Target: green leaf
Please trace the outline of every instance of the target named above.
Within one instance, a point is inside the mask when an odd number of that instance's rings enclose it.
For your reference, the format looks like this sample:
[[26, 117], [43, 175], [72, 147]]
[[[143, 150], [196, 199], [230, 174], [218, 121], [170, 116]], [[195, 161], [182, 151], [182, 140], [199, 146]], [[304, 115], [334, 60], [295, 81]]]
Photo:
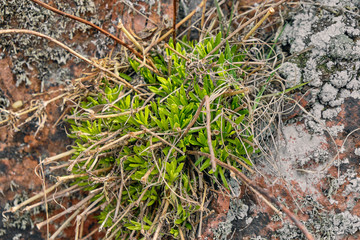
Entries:
[[222, 33], [220, 31], [216, 36], [214, 44], [214, 48], [215, 47], [221, 42]]
[[129, 81], [133, 80], [132, 79], [131, 77], [126, 74], [122, 73], [119, 73], [119, 76]]
[[229, 188], [229, 187], [226, 179], [224, 175], [223, 169], [220, 167], [216, 168], [218, 169], [220, 176], [224, 185], [228, 190]]
[[213, 50], [213, 45], [212, 47], [210, 40], [207, 44], [207, 53], [211, 52], [212, 48]]
[[245, 116], [246, 115], [242, 115], [238, 117], [234, 122], [238, 125], [242, 122]]
[[204, 165], [203, 163], [200, 169], [200, 171], [202, 171], [209, 167], [211, 165], [210, 160], [211, 159], [207, 159], [204, 163]]

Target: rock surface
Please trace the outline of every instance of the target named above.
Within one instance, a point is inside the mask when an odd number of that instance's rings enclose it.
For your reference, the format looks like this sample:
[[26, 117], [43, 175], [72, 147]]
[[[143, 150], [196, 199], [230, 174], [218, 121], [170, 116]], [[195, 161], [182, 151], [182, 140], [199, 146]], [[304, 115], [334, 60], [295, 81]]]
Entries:
[[[16, 101], [22, 101], [24, 107], [29, 106], [35, 98], [33, 94], [48, 92], [52, 93], [44, 96], [47, 100], [56, 95], [57, 91], [66, 87], [67, 81], [81, 76], [81, 74], [89, 70], [88, 66], [61, 48], [43, 39], [29, 35], [0, 35], [0, 108], [16, 111], [12, 106]], [[62, 113], [61, 102], [54, 104], [48, 105], [45, 111], [47, 118], [46, 126], [35, 136], [39, 122], [33, 121], [23, 126], [16, 132], [8, 126], [0, 126], [0, 213], [42, 190], [42, 181], [33, 173], [40, 160], [64, 152], [71, 142], [66, 135], [64, 124], [54, 125]], [[109, 38], [86, 25], [58, 15], [30, 1], [24, 0], [0, 0], [0, 29], [12, 28], [34, 30], [50, 36], [62, 42], [88, 58], [105, 58], [113, 48], [113, 55], [122, 50]], [[43, 1], [61, 10], [92, 22], [123, 39], [117, 27], [120, 18], [126, 27], [138, 35], [146, 37], [147, 30], [158, 26], [164, 28], [164, 22], [172, 18], [172, 1], [166, 1], [162, 2], [158, 1], [76, 0], [64, 1]], [[8, 215], [7, 219], [1, 218], [0, 225], [0, 239], [46, 239], [46, 227], [42, 228], [40, 233], [34, 226], [34, 221], [39, 222], [45, 220], [44, 209], [36, 208], [33, 213], [37, 215], [30, 218], [30, 214], [20, 215], [21, 214]], [[72, 239], [74, 234], [74, 225], [66, 228], [58, 239]], [[84, 235], [95, 229], [97, 219], [90, 219], [84, 229]], [[79, 194], [66, 199], [62, 199], [62, 204], [72, 205], [81, 199]], [[50, 226], [50, 233], [54, 232], [66, 218], [63, 217]], [[0, 112], [0, 121], [4, 120], [6, 116], [5, 112]], [[53, 214], [62, 210], [59, 206], [55, 209], [51, 209]], [[95, 234], [93, 239], [99, 239], [102, 234]], [[48, 185], [53, 184], [53, 179], [48, 179]]]
[[[318, 0], [310, 2], [303, 2], [287, 21], [281, 39], [282, 44], [280, 48], [286, 56], [295, 55], [279, 70], [286, 80], [286, 86], [291, 87], [302, 82], [309, 82], [308, 86], [302, 89], [304, 96], [299, 103], [302, 112], [295, 115], [285, 115], [274, 141], [269, 143], [269, 158], [256, 159], [256, 166], [262, 174], [256, 178], [258, 185], [266, 189], [296, 214], [316, 239], [360, 239], [360, 206], [358, 202], [360, 195], [359, 169], [360, 121], [360, 46], [359, 11], [360, 5], [358, 1]], [[278, 216], [249, 190], [238, 198], [230, 199], [230, 206], [241, 203], [236, 209], [229, 207], [225, 221], [218, 223], [218, 228], [213, 231], [213, 235], [204, 235], [203, 239], [305, 239], [300, 230], [285, 216]], [[257, 231], [247, 231], [255, 225]], [[257, 217], [259, 222], [252, 224]], [[209, 224], [214, 224], [210, 217]]]
[[[266, 189], [292, 210], [318, 239], [359, 239], [360, 221], [360, 178], [359, 174], [360, 146], [360, 133], [356, 130], [360, 125], [360, 53], [359, 4], [355, 1], [319, 0], [310, 3], [306, 2], [288, 19], [282, 36], [280, 49], [287, 55], [301, 53], [282, 66], [281, 73], [286, 80], [286, 87], [292, 87], [302, 82], [310, 81], [309, 86], [293, 97], [300, 104], [292, 112], [283, 116], [283, 122], [274, 142], [268, 143], [272, 153], [269, 159], [254, 159], [262, 176], [257, 176], [256, 181], [260, 187]], [[86, 65], [73, 58], [63, 50], [35, 37], [13, 35], [0, 39], [0, 108], [7, 108], [19, 100], [29, 105], [34, 93], [59, 89], [66, 81], [80, 76]], [[14, 132], [4, 127], [0, 128], [0, 193], [5, 197], [0, 199], [0, 212], [34, 193], [41, 191], [41, 182], [34, 174], [33, 170], [38, 163], [39, 159], [54, 155], [65, 150], [70, 143], [65, 134], [63, 125], [53, 126], [62, 111], [56, 104], [47, 108], [48, 124], [40, 134], [34, 136], [37, 126], [37, 122], [32, 122], [18, 132]], [[216, 213], [204, 219], [203, 239], [304, 239], [303, 235], [286, 216], [278, 216], [257, 196], [244, 186], [230, 179], [232, 188], [231, 197], [215, 194], [211, 205]], [[0, 0], [0, 12], [4, 14], [0, 21], [0, 28], [25, 28], [39, 31], [61, 40], [85, 56], [101, 58], [108, 54], [113, 45], [111, 40], [84, 25], [56, 15], [28, 1], [22, 0]], [[155, 26], [152, 22], [161, 25], [172, 17], [171, 1], [135, 1], [98, 0], [80, 1], [50, 1], [62, 10], [85, 18], [116, 34], [118, 18], [122, 18], [124, 24], [140, 36], [146, 37], [147, 30]], [[29, 215], [15, 215], [9, 217], [9, 221], [0, 221], [0, 239], [40, 239], [46, 235], [46, 230], [36, 231]], [[67, 228], [61, 239], [70, 239], [73, 233], [73, 228]], [[84, 228], [89, 232], [94, 228], [94, 221]], [[77, 196], [65, 200], [69, 203], [78, 201]], [[147, 21], [140, 13], [148, 15], [152, 21]], [[0, 113], [0, 121], [6, 116]], [[34, 213], [44, 210], [38, 207]], [[58, 225], [52, 225], [53, 232]]]

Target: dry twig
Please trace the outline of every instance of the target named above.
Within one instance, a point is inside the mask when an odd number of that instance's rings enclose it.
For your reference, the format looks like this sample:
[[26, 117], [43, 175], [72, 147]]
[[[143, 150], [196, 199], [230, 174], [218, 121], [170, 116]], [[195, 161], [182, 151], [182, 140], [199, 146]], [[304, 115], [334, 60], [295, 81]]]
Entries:
[[207, 137], [209, 149], [210, 155], [210, 160], [212, 167], [213, 172], [217, 171], [216, 170], [216, 167], [215, 156], [212, 144], [211, 133], [211, 128], [210, 124], [211, 122], [211, 118], [210, 105], [209, 96], [205, 96], [206, 115], [206, 121]]

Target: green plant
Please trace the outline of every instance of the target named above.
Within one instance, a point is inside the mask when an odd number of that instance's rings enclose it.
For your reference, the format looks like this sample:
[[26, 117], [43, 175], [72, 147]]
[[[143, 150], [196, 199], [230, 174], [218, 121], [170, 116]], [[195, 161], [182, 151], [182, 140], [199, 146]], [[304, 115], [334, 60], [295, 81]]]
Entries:
[[[103, 189], [90, 201], [95, 201], [102, 198], [97, 204], [106, 206], [99, 217], [99, 222], [108, 229], [108, 236], [115, 236], [119, 239], [125, 239], [129, 236], [139, 234], [144, 237], [153, 235], [163, 227], [162, 234], [178, 237], [180, 231], [197, 229], [194, 214], [202, 212], [201, 196], [197, 193], [204, 191], [203, 172], [212, 177], [211, 183], [217, 182], [217, 187], [229, 188], [224, 171], [219, 165], [213, 172], [210, 159], [203, 156], [195, 156], [188, 154], [188, 150], [211, 154], [207, 137], [206, 116], [210, 113], [211, 142], [215, 157], [237, 168], [252, 164], [247, 158], [255, 151], [252, 142], [253, 135], [248, 127], [249, 110], [243, 107], [246, 102], [244, 97], [249, 91], [243, 82], [239, 63], [244, 60], [246, 53], [238, 50], [237, 46], [230, 47], [229, 43], [210, 57], [206, 55], [221, 42], [221, 32], [214, 38], [207, 38], [198, 43], [184, 39], [174, 46], [171, 40], [163, 56], [158, 54], [153, 56], [156, 67], [161, 70], [163, 76], [156, 75], [146, 68], [142, 68], [138, 62], [129, 60], [136, 73], [132, 78], [122, 73], [122, 78], [129, 79], [143, 77], [145, 83], [137, 86], [145, 94], [139, 94], [127, 91], [121, 86], [113, 85], [104, 77], [101, 82], [100, 93], [96, 96], [87, 96], [73, 112], [69, 120], [72, 129], [70, 136], [75, 139], [76, 144], [70, 167], [75, 177], [74, 185], [87, 186], [86, 190]], [[206, 110], [203, 102], [207, 95], [210, 100], [210, 111]], [[186, 56], [191, 56], [188, 62]], [[202, 59], [207, 59], [204, 65]], [[98, 174], [93, 173], [102, 169]]]

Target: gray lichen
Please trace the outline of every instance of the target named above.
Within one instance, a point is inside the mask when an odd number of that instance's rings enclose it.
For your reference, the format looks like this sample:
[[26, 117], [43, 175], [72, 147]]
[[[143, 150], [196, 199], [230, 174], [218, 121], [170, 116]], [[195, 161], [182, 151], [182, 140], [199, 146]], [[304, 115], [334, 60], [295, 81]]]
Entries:
[[[312, 3], [304, 4], [300, 10], [293, 14], [291, 23], [287, 24], [281, 37], [281, 39], [284, 45], [290, 45], [290, 54], [294, 54], [310, 47], [312, 47], [305, 60], [306, 62], [300, 72], [301, 74], [300, 78], [305, 82], [310, 81], [309, 85], [317, 89], [312, 91], [313, 100], [309, 102], [313, 104], [313, 107], [320, 102], [323, 106], [322, 111], [313, 111], [311, 108], [309, 112], [319, 119], [327, 120], [332, 119], [338, 115], [339, 111], [339, 107], [347, 97], [360, 96], [359, 89], [360, 84], [358, 76], [360, 69], [360, 42], [356, 40], [360, 37], [359, 20], [352, 11], [346, 9], [355, 9], [360, 7], [359, 1], [344, 1], [334, 0], [328, 1], [316, 0], [316, 6]], [[307, 116], [305, 122], [309, 129], [321, 133], [325, 129], [321, 126], [325, 122], [319, 122]]]
[[[10, 102], [9, 101], [0, 89], [0, 109], [5, 109], [9, 106]], [[5, 120], [7, 116], [7, 113], [2, 111], [0, 111], [0, 121]]]
[[230, 207], [228, 212], [226, 221], [224, 222], [219, 223], [218, 228], [214, 229], [213, 230], [214, 235], [214, 239], [221, 240], [226, 240], [228, 235], [231, 234], [232, 228], [232, 224], [230, 223], [236, 219], [243, 219], [247, 224], [251, 223], [253, 219], [252, 217], [248, 217], [248, 213], [250, 209], [250, 207], [244, 203], [241, 199], [234, 199], [230, 201]]
[[[29, 76], [31, 71], [36, 67], [38, 74], [38, 79], [45, 82], [45, 86], [51, 85], [50, 79], [54, 83], [62, 83], [64, 80], [72, 77], [69, 70], [59, 70], [59, 66], [65, 65], [69, 59], [74, 59], [68, 52], [61, 48], [48, 43], [48, 41], [34, 36], [21, 34], [17, 35], [11, 35], [1, 36], [0, 47], [12, 60], [12, 71], [16, 78], [16, 87], [23, 83], [27, 85], [31, 84]], [[54, 13], [30, 1], [24, 0], [0, 0], [0, 29], [7, 29], [12, 28], [34, 30], [64, 42], [68, 46], [72, 47], [85, 56], [86, 49], [91, 42], [86, 40], [82, 42], [71, 43], [68, 39], [72, 39], [75, 33], [80, 32], [86, 34], [91, 27]], [[93, 0], [77, 0], [73, 2], [77, 5], [75, 7], [67, 2], [57, 1], [55, 7], [63, 11], [86, 19], [85, 14], [91, 15], [90, 21], [101, 26], [102, 22], [98, 18], [95, 5]], [[96, 45], [97, 50], [92, 57], [104, 57], [108, 50], [108, 45], [113, 42], [105, 36], [98, 33], [94, 34], [92, 33], [93, 39], [97, 39]], [[6, 56], [2, 53], [1, 57]]]
[[[319, 203], [315, 201], [312, 197], [308, 196], [303, 202], [302, 204], [306, 206], [311, 207], [311, 210], [304, 212], [309, 216], [309, 220], [304, 223], [308, 230], [310, 230], [315, 238], [316, 239], [328, 240], [337, 239], [342, 236], [346, 236], [351, 235], [355, 233], [360, 230], [360, 219], [357, 215], [353, 215], [348, 211], [339, 213], [335, 213], [332, 211], [328, 212], [324, 211]], [[286, 223], [282, 228], [276, 231], [275, 237], [279, 237], [281, 239], [288, 240], [295, 239], [299, 240], [306, 239], [300, 230], [294, 225], [290, 223]]]
[[[13, 237], [13, 239], [15, 239], [21, 235], [23, 234], [20, 233], [12, 230], [17, 229], [21, 231], [28, 231], [32, 229], [34, 229], [34, 224], [30, 216], [34, 213], [30, 212], [22, 212], [22, 213], [18, 211], [18, 212], [12, 214], [8, 213], [3, 214], [2, 220], [0, 223], [0, 239], [4, 239], [5, 236], [9, 238], [6, 239], [11, 239], [8, 237]], [[3, 211], [9, 210], [12, 206], [15, 206], [21, 202], [25, 201], [28, 197], [25, 191], [21, 194], [16, 194], [13, 201], [11, 203], [9, 202], [5, 204]], [[41, 207], [44, 211], [43, 206], [37, 207], [35, 211], [39, 211]], [[9, 230], [12, 229], [11, 231]]]
[[279, 70], [279, 74], [280, 73], [285, 76], [286, 80], [285, 85], [286, 88], [290, 88], [295, 86], [301, 83], [301, 71], [299, 67], [295, 64], [293, 63], [287, 62], [283, 64], [282, 65]]

